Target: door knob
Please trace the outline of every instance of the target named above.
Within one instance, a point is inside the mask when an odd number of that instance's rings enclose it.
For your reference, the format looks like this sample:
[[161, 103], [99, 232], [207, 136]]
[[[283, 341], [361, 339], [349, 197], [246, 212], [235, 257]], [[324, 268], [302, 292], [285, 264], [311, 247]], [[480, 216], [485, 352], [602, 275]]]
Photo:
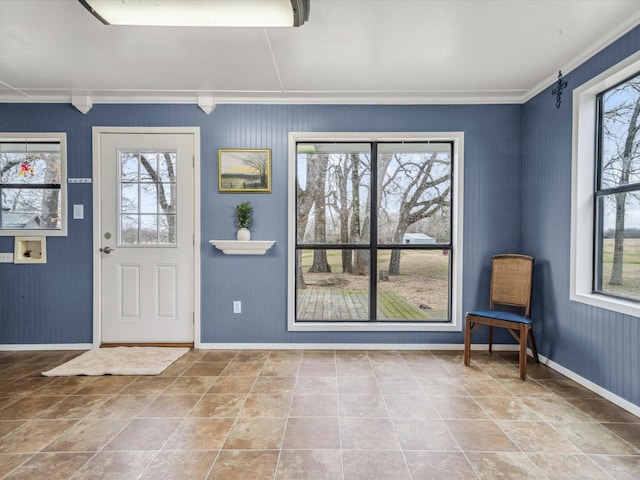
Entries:
[[102, 247], [98, 250], [101, 252], [106, 254], [110, 254], [112, 252], [116, 250], [108, 246], [104, 247]]

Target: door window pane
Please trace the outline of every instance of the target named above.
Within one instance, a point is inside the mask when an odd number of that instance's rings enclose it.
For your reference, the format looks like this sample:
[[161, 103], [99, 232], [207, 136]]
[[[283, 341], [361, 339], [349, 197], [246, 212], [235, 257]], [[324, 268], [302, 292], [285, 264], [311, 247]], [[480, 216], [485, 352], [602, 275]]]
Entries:
[[157, 213], [158, 208], [158, 204], [157, 189], [156, 184], [144, 184], [144, 183], [140, 185], [140, 213]]
[[139, 158], [137, 153], [121, 153], [121, 182], [138, 182], [138, 174]]
[[158, 217], [155, 215], [140, 215], [140, 229], [139, 240], [140, 244], [158, 244], [158, 236], [157, 223]]
[[138, 215], [120, 215], [120, 245], [134, 245], [138, 244]]
[[177, 241], [176, 228], [177, 195], [176, 186], [176, 152], [146, 152], [120, 152], [120, 196], [119, 200], [120, 228], [120, 244], [127, 246], [148, 246], [152, 245], [175, 246]]
[[136, 213], [139, 211], [138, 192], [138, 183], [129, 184], [123, 183], [121, 186], [121, 213], [129, 213], [133, 212]]
[[176, 196], [177, 194], [176, 187], [176, 183], [165, 183], [158, 185], [158, 197], [161, 201], [160, 206], [160, 211], [167, 213], [175, 213]]
[[145, 152], [140, 154], [140, 182], [156, 182], [158, 177], [158, 169], [157, 154], [155, 153]]
[[176, 183], [176, 154], [173, 152], [163, 152], [159, 158], [158, 181], [163, 182], [167, 182]]
[[177, 220], [176, 215], [167, 214], [159, 216], [158, 232], [159, 237], [158, 244], [176, 244], [176, 222]]

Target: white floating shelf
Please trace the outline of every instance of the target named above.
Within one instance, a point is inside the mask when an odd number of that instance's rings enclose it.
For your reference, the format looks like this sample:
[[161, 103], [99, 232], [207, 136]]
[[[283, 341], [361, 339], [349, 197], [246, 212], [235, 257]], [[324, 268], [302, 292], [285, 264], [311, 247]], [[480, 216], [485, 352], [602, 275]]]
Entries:
[[249, 255], [264, 255], [269, 248], [276, 242], [274, 241], [249, 241], [227, 240], [210, 240], [210, 243], [225, 254], [236, 255], [240, 254]]

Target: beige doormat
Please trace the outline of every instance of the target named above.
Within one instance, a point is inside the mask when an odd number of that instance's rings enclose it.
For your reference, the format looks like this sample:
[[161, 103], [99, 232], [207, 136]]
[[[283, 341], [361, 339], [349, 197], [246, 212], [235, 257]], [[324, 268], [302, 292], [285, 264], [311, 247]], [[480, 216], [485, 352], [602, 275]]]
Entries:
[[139, 375], [158, 375], [176, 360], [189, 351], [189, 348], [160, 347], [116, 347], [112, 348], [100, 348], [90, 350], [69, 361], [41, 374], [45, 376], [73, 376], [128, 375], [134, 376]]

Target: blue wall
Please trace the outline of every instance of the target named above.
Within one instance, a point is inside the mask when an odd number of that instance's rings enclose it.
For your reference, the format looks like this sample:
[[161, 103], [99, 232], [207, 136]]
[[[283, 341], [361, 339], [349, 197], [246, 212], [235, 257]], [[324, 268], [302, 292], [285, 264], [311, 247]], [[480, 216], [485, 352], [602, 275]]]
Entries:
[[[287, 332], [287, 218], [288, 132], [293, 131], [344, 132], [359, 131], [465, 131], [464, 280], [463, 310], [486, 304], [487, 290], [486, 274], [490, 256], [496, 252], [520, 250], [522, 105], [477, 106], [352, 106], [220, 105], [208, 117], [194, 105], [95, 105], [85, 116], [68, 104], [1, 104], [0, 109], [0, 131], [64, 131], [68, 135], [68, 177], [90, 177], [92, 172], [91, 127], [96, 126], [198, 126], [201, 130], [201, 203], [202, 309], [201, 341], [205, 343], [303, 342], [370, 343], [462, 343], [461, 333], [366, 332], [361, 333]], [[68, 205], [85, 204], [85, 220], [70, 220], [68, 238], [47, 238], [48, 263], [44, 265], [0, 264], [0, 344], [88, 343], [92, 341], [92, 212], [91, 185], [70, 184]], [[217, 148], [272, 148], [273, 178], [272, 193], [267, 195], [221, 194], [217, 192]], [[234, 238], [232, 206], [246, 200], [253, 201], [256, 219], [252, 231], [253, 239], [275, 239], [277, 244], [264, 256], [225, 256], [211, 246], [208, 240]], [[238, 316], [231, 313], [231, 299], [243, 300], [243, 313]], [[2, 237], [0, 241], [0, 251], [13, 251], [12, 238]]]
[[565, 77], [568, 86], [563, 95], [561, 108], [556, 110], [550, 87], [526, 104], [523, 111], [524, 138], [523, 151], [523, 250], [536, 258], [533, 314], [540, 353], [578, 374], [635, 404], [640, 406], [640, 380], [638, 374], [640, 354], [637, 344], [640, 337], [640, 319], [570, 301], [570, 237], [571, 203], [572, 125], [572, 91], [581, 85], [640, 49], [640, 28], [636, 28], [620, 40], [585, 63]]
[[[0, 131], [65, 131], [68, 137], [68, 176], [91, 177], [91, 126], [197, 126], [201, 128], [202, 343], [263, 343], [290, 342], [313, 343], [462, 343], [461, 333], [364, 332], [360, 333], [286, 332], [287, 234], [287, 134], [291, 131], [465, 131], [465, 145], [463, 310], [486, 304], [487, 276], [491, 254], [519, 250], [536, 257], [533, 316], [541, 354], [635, 404], [640, 404], [640, 382], [635, 368], [640, 364], [640, 350], [635, 346], [640, 335], [640, 320], [569, 301], [570, 205], [571, 186], [571, 90], [640, 49], [640, 28], [637, 28], [566, 76], [569, 86], [557, 111], [550, 88], [524, 105], [395, 106], [220, 105], [207, 117], [194, 105], [97, 105], [85, 116], [67, 104], [0, 104]], [[68, 238], [47, 238], [48, 261], [46, 265], [0, 264], [0, 344], [88, 343], [92, 341], [92, 205], [90, 185], [69, 185], [69, 205], [84, 203], [86, 220], [70, 220]], [[273, 157], [273, 193], [268, 195], [217, 194], [217, 148], [271, 148]], [[277, 240], [266, 256], [226, 257], [209, 245], [208, 239], [233, 238], [232, 206], [247, 199], [254, 203], [256, 217], [252, 238]], [[243, 314], [231, 315], [231, 299], [243, 299]], [[13, 238], [1, 237], [0, 252], [13, 251]]]

